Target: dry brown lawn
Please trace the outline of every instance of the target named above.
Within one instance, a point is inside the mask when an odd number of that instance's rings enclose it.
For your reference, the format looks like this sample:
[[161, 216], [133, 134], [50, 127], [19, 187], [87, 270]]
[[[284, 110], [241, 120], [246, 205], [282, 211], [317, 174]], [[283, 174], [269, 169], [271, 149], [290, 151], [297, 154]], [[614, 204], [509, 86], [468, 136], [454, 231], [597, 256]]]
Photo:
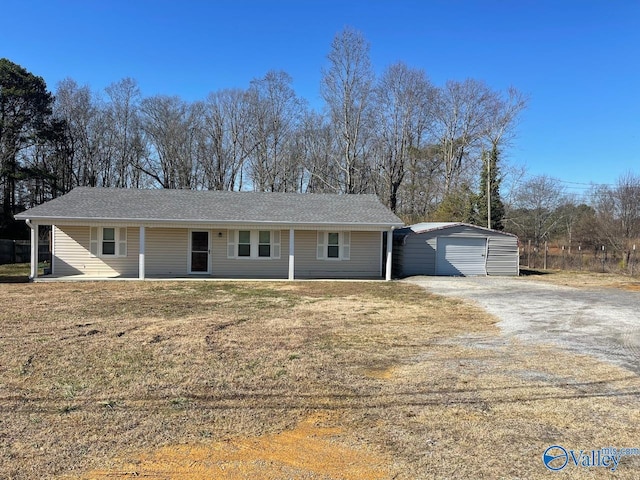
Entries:
[[[77, 282], [79, 283], [0, 284], [0, 478], [194, 478], [422, 479], [433, 478], [541, 478], [549, 475], [540, 459], [545, 448], [553, 444], [588, 450], [605, 446], [640, 447], [640, 378], [629, 371], [547, 347], [513, 344], [501, 338], [492, 317], [462, 302], [430, 295], [410, 284], [373, 282]], [[624, 457], [615, 478], [640, 478], [640, 457]], [[566, 467], [562, 478], [599, 478], [611, 472]]]
[[602, 287], [609, 288], [618, 288], [633, 291], [640, 291], [640, 278], [637, 276], [633, 276], [611, 273], [604, 273], [580, 271], [546, 270], [529, 270], [526, 278], [549, 283], [579, 288], [598, 288]]

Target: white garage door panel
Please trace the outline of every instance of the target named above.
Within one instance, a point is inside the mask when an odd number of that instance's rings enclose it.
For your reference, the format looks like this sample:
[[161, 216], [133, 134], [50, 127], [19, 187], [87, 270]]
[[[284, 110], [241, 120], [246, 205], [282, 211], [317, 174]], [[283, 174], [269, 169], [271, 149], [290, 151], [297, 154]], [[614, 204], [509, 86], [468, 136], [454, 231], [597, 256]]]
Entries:
[[437, 262], [436, 275], [461, 275], [465, 276], [486, 275], [486, 238], [468, 238], [438, 237], [437, 242]]

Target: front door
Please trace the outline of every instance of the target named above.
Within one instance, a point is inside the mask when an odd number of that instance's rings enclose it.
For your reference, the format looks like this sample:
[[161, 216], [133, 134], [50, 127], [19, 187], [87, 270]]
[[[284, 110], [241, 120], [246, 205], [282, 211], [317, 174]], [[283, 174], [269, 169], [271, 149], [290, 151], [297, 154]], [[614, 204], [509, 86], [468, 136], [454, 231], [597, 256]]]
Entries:
[[192, 231], [190, 237], [190, 273], [202, 273], [204, 274], [209, 273], [209, 255], [210, 251], [209, 242], [209, 231]]

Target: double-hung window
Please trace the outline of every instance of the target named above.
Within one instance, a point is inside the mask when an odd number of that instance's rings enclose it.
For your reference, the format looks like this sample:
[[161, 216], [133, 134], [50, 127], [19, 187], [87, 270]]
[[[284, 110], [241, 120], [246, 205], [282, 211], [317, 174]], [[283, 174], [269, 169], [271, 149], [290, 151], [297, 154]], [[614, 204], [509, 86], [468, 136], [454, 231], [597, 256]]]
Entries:
[[228, 250], [227, 254], [228, 258], [270, 259], [280, 259], [280, 230], [229, 230], [227, 242]]
[[317, 254], [316, 256], [318, 260], [350, 260], [350, 232], [318, 231], [317, 234]]
[[237, 231], [238, 238], [237, 249], [237, 257], [251, 257], [251, 231]]
[[103, 256], [114, 255], [116, 254], [116, 249], [115, 228], [102, 228], [102, 248], [101, 252]]
[[262, 257], [271, 258], [271, 231], [258, 231], [258, 256]]
[[336, 259], [340, 258], [340, 244], [339, 240], [340, 234], [337, 232], [327, 232], [327, 258], [336, 258]]
[[90, 227], [90, 253], [92, 256], [107, 257], [127, 257], [127, 227]]

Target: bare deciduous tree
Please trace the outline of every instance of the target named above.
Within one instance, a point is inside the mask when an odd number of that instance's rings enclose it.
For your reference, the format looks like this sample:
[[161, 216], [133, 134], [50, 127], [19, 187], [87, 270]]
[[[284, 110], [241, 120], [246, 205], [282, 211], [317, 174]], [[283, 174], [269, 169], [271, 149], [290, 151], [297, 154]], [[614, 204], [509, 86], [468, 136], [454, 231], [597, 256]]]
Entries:
[[407, 222], [412, 223], [421, 222], [430, 217], [442, 197], [441, 181], [443, 177], [442, 165], [439, 154], [439, 147], [432, 145], [428, 145], [420, 148], [412, 148], [409, 154], [407, 169], [407, 174], [400, 190], [401, 200], [399, 212]]
[[376, 89], [376, 129], [378, 164], [382, 178], [383, 196], [388, 206], [395, 212], [398, 206], [398, 193], [403, 182], [411, 153], [422, 146], [426, 130], [431, 121], [431, 105], [433, 100], [434, 90], [423, 71], [409, 68], [403, 63], [397, 63], [385, 70]]
[[335, 161], [337, 146], [331, 125], [327, 122], [325, 117], [313, 111], [309, 111], [304, 114], [300, 129], [303, 144], [304, 168], [303, 191], [319, 193], [337, 193], [341, 191], [340, 172]]
[[486, 128], [485, 126], [484, 136], [488, 145], [488, 149], [497, 148], [504, 148], [509, 145], [515, 133], [515, 128], [518, 122], [519, 116], [526, 107], [528, 101], [525, 95], [520, 92], [514, 87], [511, 87], [507, 90], [506, 95], [501, 92], [495, 92], [491, 102], [488, 106]]
[[630, 255], [633, 242], [640, 238], [640, 176], [628, 171], [619, 177], [614, 187], [601, 186], [594, 191], [593, 202], [596, 212], [596, 216], [600, 234], [607, 239], [610, 246], [617, 250], [624, 251], [627, 263]]
[[342, 192], [347, 193], [361, 193], [364, 189], [368, 146], [372, 111], [371, 98], [374, 85], [374, 75], [369, 56], [369, 44], [361, 33], [351, 28], [346, 28], [335, 37], [328, 55], [329, 65], [323, 72], [321, 92], [326, 104], [339, 148], [339, 154], [335, 161], [341, 173]]
[[248, 92], [251, 132], [253, 146], [250, 157], [251, 163], [251, 175], [254, 189], [261, 191], [293, 191], [297, 190], [300, 160], [290, 155], [293, 144], [295, 133], [301, 117], [302, 105], [291, 86], [292, 78], [284, 72], [270, 71], [263, 78], [252, 81]]
[[146, 157], [139, 166], [141, 170], [155, 180], [162, 188], [193, 188], [196, 183], [196, 167], [197, 145], [195, 135], [199, 129], [197, 123], [201, 117], [196, 108], [177, 97], [161, 96], [145, 98], [141, 103], [142, 125], [143, 132], [146, 136], [149, 147]]
[[443, 188], [445, 195], [462, 180], [469, 182], [470, 178], [460, 178], [465, 174], [478, 171], [476, 166], [472, 162], [477, 162], [481, 157], [476, 151], [480, 149], [483, 136], [486, 132], [491, 118], [491, 110], [496, 104], [496, 94], [482, 82], [470, 79], [461, 82], [455, 81], [447, 81], [444, 87], [439, 89], [434, 105], [434, 113], [433, 134], [439, 144], [444, 173]]
[[550, 239], [551, 235], [559, 229], [563, 218], [559, 207], [566, 202], [565, 190], [559, 182], [549, 176], [541, 175], [530, 179], [518, 186], [514, 198], [514, 203], [510, 207], [510, 211], [505, 222], [507, 230], [518, 234], [523, 239], [531, 239], [538, 248], [543, 241]]
[[203, 176], [203, 187], [216, 190], [236, 190], [242, 187], [241, 177], [242, 169], [252, 150], [249, 133], [250, 129], [250, 122], [246, 92], [239, 89], [228, 89], [211, 93], [204, 104], [203, 127], [199, 141]]
[[109, 100], [106, 110], [108, 133], [110, 138], [110, 158], [108, 162], [111, 171], [112, 179], [109, 183], [114, 186], [119, 187], [140, 186], [140, 170], [136, 168], [142, 158], [144, 149], [139, 120], [139, 105], [141, 98], [140, 91], [136, 81], [130, 78], [125, 78], [108, 86], [105, 90], [108, 96]]
[[102, 146], [104, 125], [98, 105], [98, 101], [87, 86], [80, 87], [74, 80], [68, 78], [59, 83], [55, 94], [54, 115], [65, 121], [74, 179], [72, 186], [94, 186], [99, 184], [97, 176], [99, 169], [97, 163]]

